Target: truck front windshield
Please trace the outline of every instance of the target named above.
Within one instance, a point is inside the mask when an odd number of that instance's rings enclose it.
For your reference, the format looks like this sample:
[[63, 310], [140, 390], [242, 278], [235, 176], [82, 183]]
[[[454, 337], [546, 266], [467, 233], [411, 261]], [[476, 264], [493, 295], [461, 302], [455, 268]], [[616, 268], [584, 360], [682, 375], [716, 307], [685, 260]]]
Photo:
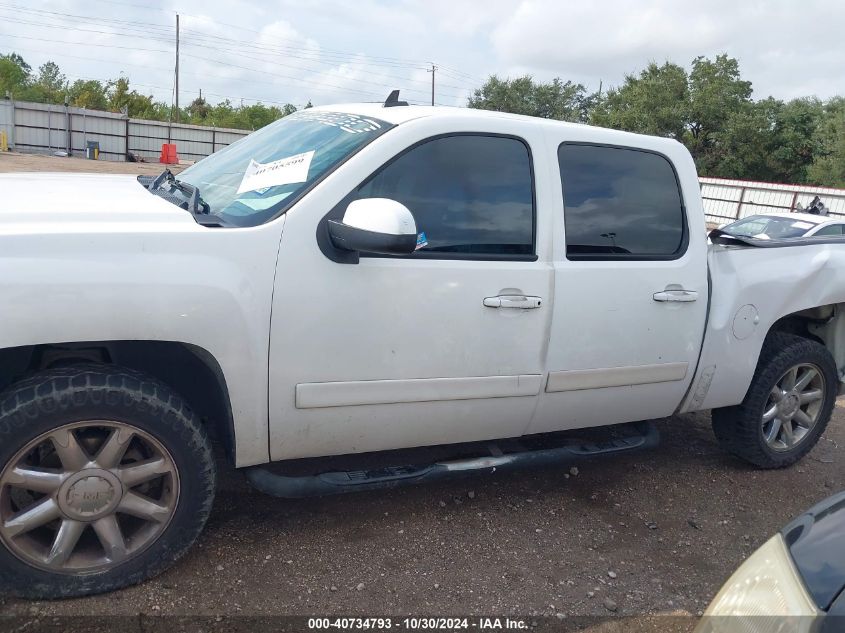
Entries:
[[312, 185], [346, 159], [392, 126], [381, 120], [352, 114], [312, 110], [305, 110], [287, 116], [255, 132], [192, 166], [179, 175], [179, 180], [199, 188], [204, 202], [210, 206], [210, 212], [236, 226], [256, 226], [284, 212]]

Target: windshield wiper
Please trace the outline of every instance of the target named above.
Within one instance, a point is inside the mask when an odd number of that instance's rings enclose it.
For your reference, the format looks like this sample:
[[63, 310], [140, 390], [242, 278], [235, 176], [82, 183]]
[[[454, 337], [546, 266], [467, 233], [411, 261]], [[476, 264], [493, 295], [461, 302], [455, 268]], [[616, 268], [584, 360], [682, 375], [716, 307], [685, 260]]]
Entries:
[[210, 205], [203, 201], [198, 187], [182, 181], [176, 178], [169, 168], [165, 168], [163, 172], [154, 178], [147, 187], [149, 191], [157, 195], [157, 190], [161, 189], [165, 183], [179, 190], [188, 197], [186, 209], [195, 215], [201, 214], [206, 215], [211, 215]]

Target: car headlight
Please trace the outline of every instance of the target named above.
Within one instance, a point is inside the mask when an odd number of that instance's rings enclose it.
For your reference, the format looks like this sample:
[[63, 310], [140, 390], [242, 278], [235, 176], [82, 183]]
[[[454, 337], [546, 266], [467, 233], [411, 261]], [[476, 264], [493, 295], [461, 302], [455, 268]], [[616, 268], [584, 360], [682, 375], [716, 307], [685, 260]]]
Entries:
[[807, 591], [792, 560], [782, 536], [778, 533], [749, 557], [728, 580], [710, 604], [697, 628], [695, 633], [773, 633], [778, 632], [803, 633], [812, 631], [817, 618], [823, 615]]

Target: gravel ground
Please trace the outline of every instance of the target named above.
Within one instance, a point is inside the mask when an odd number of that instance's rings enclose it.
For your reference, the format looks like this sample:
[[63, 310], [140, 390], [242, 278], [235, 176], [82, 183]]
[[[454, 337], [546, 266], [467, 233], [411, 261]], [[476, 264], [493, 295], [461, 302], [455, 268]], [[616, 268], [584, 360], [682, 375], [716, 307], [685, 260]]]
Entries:
[[[144, 584], [108, 595], [57, 602], [29, 602], [0, 597], [0, 614], [46, 617], [61, 615], [201, 615], [238, 616], [354, 614], [364, 616], [392, 614], [437, 615], [462, 614], [604, 616], [634, 616], [644, 621], [647, 614], [698, 615], [736, 566], [796, 514], [845, 486], [845, 401], [840, 400], [828, 431], [811, 454], [792, 469], [758, 472], [724, 453], [715, 442], [706, 413], [660, 420], [661, 446], [650, 452], [584, 463], [573, 469], [514, 473], [373, 493], [293, 501], [272, 499], [250, 489], [240, 475], [222, 463], [221, 486], [210, 522], [198, 545], [175, 568]], [[690, 616], [678, 630], [691, 630], [695, 619]]]
[[[12, 152], [0, 152], [0, 173], [9, 172], [85, 172], [156, 175], [162, 171], [165, 166], [157, 162], [145, 163], [112, 162], [103, 160], [97, 161], [92, 161], [76, 157], [70, 158], [31, 154], [23, 154]], [[187, 163], [178, 165], [170, 165], [169, 167], [175, 174], [188, 167]]]
[[[108, 595], [57, 602], [29, 602], [0, 596], [0, 616], [19, 616], [5, 622], [19, 630], [38, 630], [53, 621], [58, 630], [73, 630], [66, 620], [50, 620], [56, 616], [109, 616], [101, 628], [151, 630], [151, 622], [169, 623], [167, 616], [212, 616], [208, 622], [229, 622], [237, 616], [310, 615], [434, 615], [487, 614], [532, 617], [565, 615], [611, 618], [602, 625], [595, 619], [591, 630], [691, 630], [698, 615], [736, 566], [790, 519], [823, 498], [845, 487], [845, 401], [840, 400], [830, 427], [815, 450], [796, 467], [779, 471], [756, 471], [726, 454], [717, 446], [705, 413], [660, 420], [661, 446], [651, 452], [580, 464], [577, 470], [549, 470], [490, 476], [383, 492], [293, 501], [274, 500], [250, 489], [241, 476], [221, 461], [220, 489], [211, 519], [198, 545], [175, 568], [144, 584]], [[156, 174], [163, 166], [0, 153], [0, 171], [88, 171]]]

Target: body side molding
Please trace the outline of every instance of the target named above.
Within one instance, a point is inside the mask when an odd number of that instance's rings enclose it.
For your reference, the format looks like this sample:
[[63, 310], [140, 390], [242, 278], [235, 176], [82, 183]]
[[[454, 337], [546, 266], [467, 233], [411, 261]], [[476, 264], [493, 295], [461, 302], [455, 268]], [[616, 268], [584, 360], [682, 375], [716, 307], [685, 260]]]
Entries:
[[505, 397], [535, 396], [539, 393], [542, 382], [542, 375], [538, 374], [523, 375], [411, 379], [301, 383], [296, 385], [296, 409], [435, 401], [495, 398]]
[[688, 362], [669, 363], [635, 366], [559, 371], [553, 371], [549, 373], [545, 392], [560, 392], [657, 383], [683, 380], [686, 376], [688, 368]]

